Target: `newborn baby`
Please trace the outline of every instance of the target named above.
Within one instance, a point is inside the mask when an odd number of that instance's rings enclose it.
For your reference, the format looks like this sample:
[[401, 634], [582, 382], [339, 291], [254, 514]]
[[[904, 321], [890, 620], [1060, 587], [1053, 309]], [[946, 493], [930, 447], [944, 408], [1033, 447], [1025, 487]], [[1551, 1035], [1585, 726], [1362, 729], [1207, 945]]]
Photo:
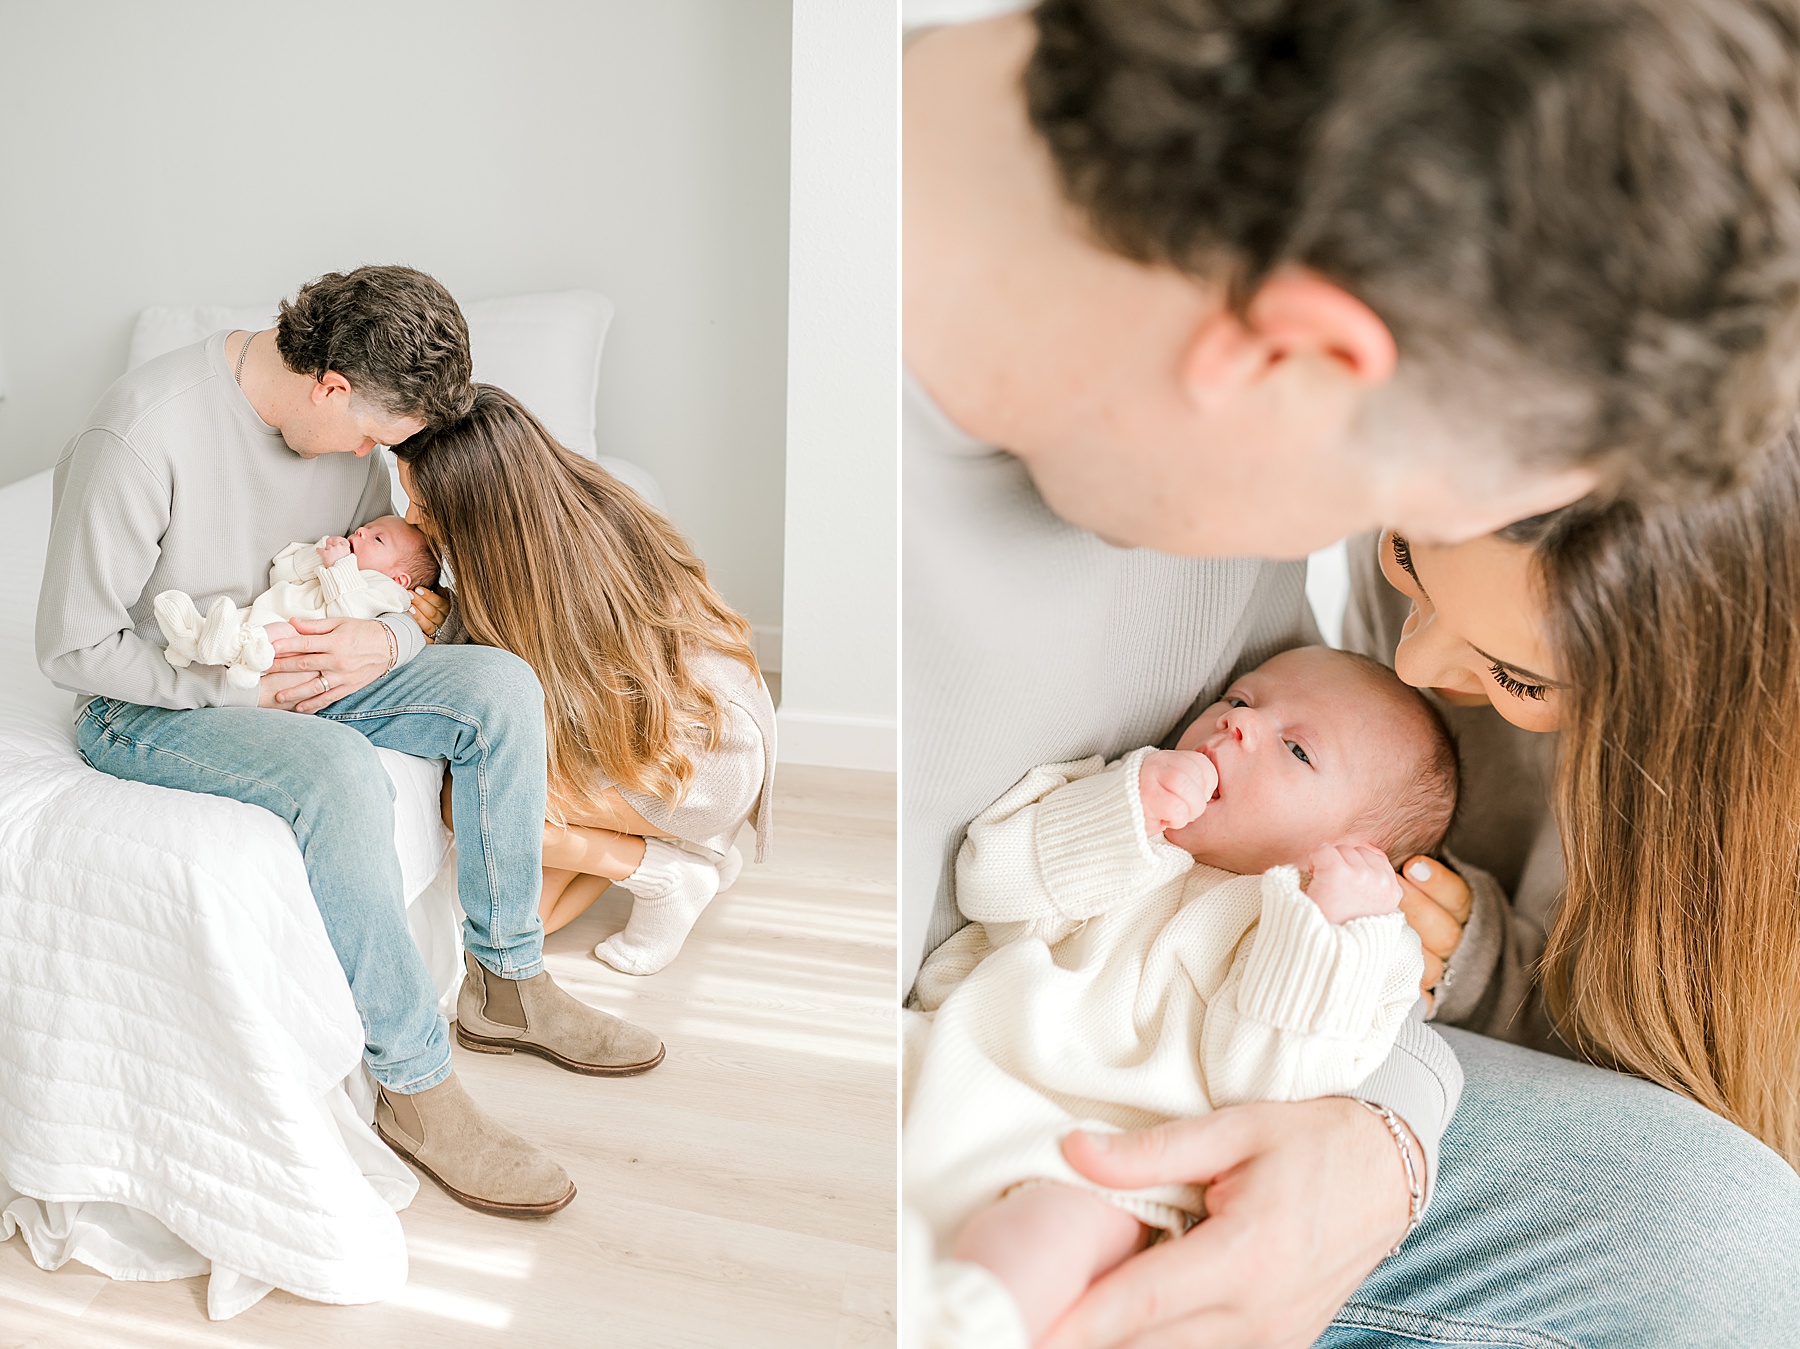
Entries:
[[1350, 1092], [1383, 1061], [1420, 990], [1421, 946], [1398, 909], [1401, 889], [1391, 863], [1434, 848], [1447, 830], [1457, 791], [1456, 753], [1436, 712], [1383, 666], [1316, 646], [1284, 652], [1240, 678], [1187, 728], [1174, 751], [1140, 748], [1108, 766], [1098, 757], [1037, 768], [972, 823], [956, 863], [956, 898], [969, 923], [926, 960], [906, 1022], [903, 1184], [907, 1206], [951, 1259], [919, 1272], [930, 1346], [1035, 1344], [1090, 1283], [1160, 1232], [1178, 1235], [1204, 1211], [1193, 1187], [1107, 1192], [1072, 1170], [1059, 1149], [1069, 1131], [1136, 1129], [1250, 1100], [1293, 1100]]
[[174, 589], [157, 594], [152, 607], [166, 640], [165, 657], [176, 669], [193, 663], [228, 666], [227, 681], [238, 688], [254, 687], [274, 661], [273, 641], [296, 635], [289, 619], [372, 618], [409, 609], [412, 587], [433, 584], [438, 574], [437, 562], [422, 531], [392, 515], [375, 518], [348, 537], [327, 536], [314, 544], [294, 543], [273, 558], [268, 587], [244, 614], [228, 597], [220, 596], [202, 618], [190, 596]]

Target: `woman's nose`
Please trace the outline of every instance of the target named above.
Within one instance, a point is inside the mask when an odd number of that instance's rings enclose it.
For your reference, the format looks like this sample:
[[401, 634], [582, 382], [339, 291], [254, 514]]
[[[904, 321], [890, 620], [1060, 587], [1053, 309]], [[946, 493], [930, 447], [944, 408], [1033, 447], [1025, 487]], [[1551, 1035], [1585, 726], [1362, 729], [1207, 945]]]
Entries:
[[1482, 678], [1471, 669], [1467, 645], [1438, 626], [1435, 613], [1421, 606], [1416, 606], [1402, 629], [1402, 637], [1395, 654], [1395, 668], [1402, 680], [1413, 687], [1482, 691]]

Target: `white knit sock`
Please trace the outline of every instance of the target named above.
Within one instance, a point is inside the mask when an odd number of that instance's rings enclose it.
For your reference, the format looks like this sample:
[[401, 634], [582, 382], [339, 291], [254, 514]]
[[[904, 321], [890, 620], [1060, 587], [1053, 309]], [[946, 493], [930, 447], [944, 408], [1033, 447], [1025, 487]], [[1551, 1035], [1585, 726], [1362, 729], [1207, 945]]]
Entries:
[[676, 956], [698, 917], [719, 890], [719, 867], [662, 839], [645, 839], [645, 856], [636, 871], [618, 884], [635, 896], [626, 928], [595, 947], [595, 957], [626, 974], [647, 975], [659, 971]]
[[723, 893], [730, 889], [738, 878], [743, 866], [743, 857], [739, 849], [734, 844], [729, 850], [725, 858], [719, 865], [719, 876], [718, 893]]

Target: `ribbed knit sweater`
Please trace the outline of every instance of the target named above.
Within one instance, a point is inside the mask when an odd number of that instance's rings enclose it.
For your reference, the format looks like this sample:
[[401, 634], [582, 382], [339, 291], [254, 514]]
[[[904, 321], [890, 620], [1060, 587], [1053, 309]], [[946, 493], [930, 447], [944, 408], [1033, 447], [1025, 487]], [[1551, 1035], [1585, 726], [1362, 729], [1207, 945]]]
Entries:
[[970, 824], [955, 867], [958, 902], [971, 922], [931, 954], [918, 978], [916, 1004], [932, 1023], [908, 1035], [903, 1166], [906, 1203], [928, 1221], [942, 1250], [971, 1213], [1023, 1181], [1049, 1179], [1098, 1191], [1146, 1223], [1178, 1234], [1203, 1211], [1199, 1193], [1187, 1185], [1121, 1193], [1102, 1190], [1077, 1174], [1060, 1155], [1060, 1139], [1073, 1128], [1141, 1128], [1251, 1100], [1296, 1100], [1353, 1091], [1386, 1056], [1418, 993], [1422, 961], [1417, 937], [1398, 912], [1333, 926], [1301, 891], [1294, 867], [1241, 877], [1202, 864], [1162, 838], [1147, 836], [1138, 790], [1145, 747], [1108, 766], [1098, 757], [1037, 768]]
[[[1302, 564], [1246, 559], [1205, 559], [1118, 548], [1057, 518], [1043, 503], [1020, 460], [959, 430], [909, 376], [903, 384], [902, 987], [910, 985], [923, 957], [965, 922], [956, 904], [953, 862], [967, 823], [1036, 765], [1098, 755], [1109, 761], [1136, 747], [1170, 740], [1239, 673], [1310, 637]], [[1407, 1020], [1388, 1059], [1359, 1090], [1405, 1117], [1431, 1159], [1461, 1090], [1462, 1074], [1446, 1044], [1418, 1020]]]

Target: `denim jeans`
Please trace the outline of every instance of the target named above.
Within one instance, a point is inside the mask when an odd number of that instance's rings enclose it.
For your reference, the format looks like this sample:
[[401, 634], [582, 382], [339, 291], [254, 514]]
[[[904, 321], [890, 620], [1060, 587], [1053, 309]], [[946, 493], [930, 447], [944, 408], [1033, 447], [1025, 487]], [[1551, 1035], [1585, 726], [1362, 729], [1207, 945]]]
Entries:
[[538, 913], [546, 764], [542, 689], [528, 665], [508, 652], [473, 645], [428, 648], [402, 667], [315, 715], [256, 708], [161, 709], [101, 698], [90, 701], [77, 726], [78, 746], [89, 765], [117, 777], [240, 800], [273, 811], [293, 828], [328, 936], [346, 973], [364, 1029], [366, 1062], [377, 1081], [398, 1092], [417, 1092], [444, 1080], [451, 1070], [447, 1025], [437, 1011], [438, 996], [408, 929], [394, 837], [393, 788], [373, 746], [450, 761], [458, 841], [458, 891], [466, 914], [465, 945], [486, 968], [506, 978], [525, 979], [542, 969], [542, 928]]
[[1366, 1280], [1317, 1344], [1322, 1349], [1410, 1345], [1507, 1346], [1547, 1349], [1658, 1349], [1800, 1345], [1800, 1178], [1774, 1153], [1742, 1130], [1681, 1097], [1636, 1079], [1455, 1030], [1444, 1031], [1466, 1072], [1466, 1089], [1445, 1138], [1432, 1207], [1420, 1229]]

